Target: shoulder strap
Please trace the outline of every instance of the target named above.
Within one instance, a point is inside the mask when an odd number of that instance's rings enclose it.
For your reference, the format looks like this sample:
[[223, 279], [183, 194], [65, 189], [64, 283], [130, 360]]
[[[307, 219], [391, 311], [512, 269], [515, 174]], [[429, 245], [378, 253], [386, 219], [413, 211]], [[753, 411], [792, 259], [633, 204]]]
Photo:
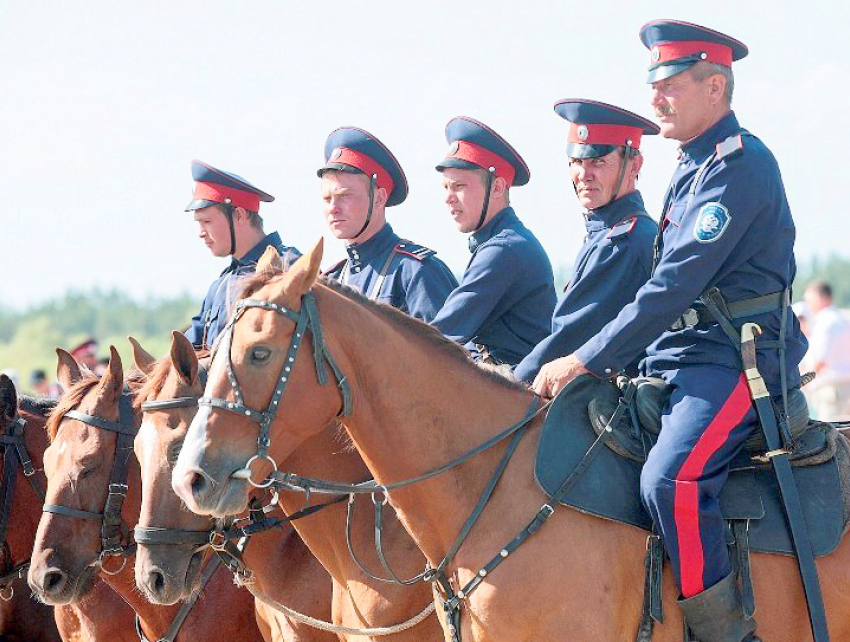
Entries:
[[422, 261], [431, 256], [437, 254], [434, 250], [418, 244], [412, 243], [407, 240], [402, 240], [395, 246], [394, 251], [414, 258], [420, 261]]
[[716, 155], [718, 160], [726, 158], [742, 152], [743, 146], [742, 133], [738, 133], [730, 136], [716, 145]]

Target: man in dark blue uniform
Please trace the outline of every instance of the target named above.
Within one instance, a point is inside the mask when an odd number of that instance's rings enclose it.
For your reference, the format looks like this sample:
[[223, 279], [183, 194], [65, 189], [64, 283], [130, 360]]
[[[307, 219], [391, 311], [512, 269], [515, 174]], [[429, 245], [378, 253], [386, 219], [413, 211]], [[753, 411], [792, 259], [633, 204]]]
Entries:
[[412, 316], [428, 322], [434, 317], [457, 282], [448, 267], [436, 257], [434, 251], [400, 238], [386, 221], [385, 208], [400, 204], [406, 199], [409, 188], [402, 168], [390, 151], [375, 137], [363, 130], [345, 126], [330, 133], [325, 145], [325, 165], [319, 169], [324, 213], [331, 232], [346, 243], [347, 258], [330, 269], [327, 275], [358, 290], [372, 300], [387, 303]]
[[260, 202], [272, 202], [274, 197], [255, 187], [237, 175], [219, 170], [197, 160], [192, 162], [192, 177], [196, 181], [193, 199], [184, 211], [192, 211], [199, 226], [199, 235], [215, 257], [231, 256], [230, 264], [211, 285], [203, 301], [200, 312], [193, 319], [186, 335], [196, 348], [209, 349], [228, 321], [229, 309], [238, 277], [253, 272], [259, 259], [268, 246], [274, 246], [280, 254], [284, 265], [288, 265], [301, 254], [293, 248], [283, 245], [277, 232], [265, 234], [259, 211]]
[[[557, 358], [570, 354], [593, 336], [626, 305], [634, 300], [635, 293], [649, 278], [652, 265], [652, 248], [658, 227], [646, 212], [641, 195], [635, 185], [643, 162], [639, 149], [642, 134], [658, 134], [659, 127], [642, 117], [614, 106], [590, 100], [570, 99], [557, 102], [554, 110], [570, 123], [567, 148], [570, 176], [580, 204], [586, 209], [584, 216], [587, 235], [574, 265], [570, 280], [552, 318], [551, 334], [542, 341], [520, 362], [514, 372], [518, 380], [532, 382], [543, 365]], [[637, 359], [625, 370], [631, 375], [637, 374]]]
[[446, 157], [436, 168], [442, 173], [447, 205], [459, 231], [470, 234], [469, 247], [472, 254], [459, 286], [449, 296], [444, 306], [432, 323], [447, 337], [475, 349], [485, 362], [515, 366], [548, 334], [556, 299], [553, 273], [548, 257], [537, 239], [522, 223], [509, 205], [509, 188], [526, 184], [531, 176], [526, 163], [504, 139], [485, 125], [468, 117], [456, 117], [446, 125], [446, 137], [450, 147]]
[[650, 343], [642, 367], [650, 375], [662, 376], [672, 387], [671, 399], [663, 412], [661, 434], [645, 465], [641, 480], [642, 496], [663, 537], [683, 599], [679, 602], [695, 638], [702, 642], [754, 640], [755, 623], [743, 617], [737, 580], [732, 572], [718, 500], [731, 460], [757, 425], [735, 338], [727, 334], [710, 308], [718, 307], [733, 336], [745, 322], [757, 322], [765, 333], [758, 354], [759, 368], [780, 409], [784, 404], [783, 390], [799, 386], [798, 366], [807, 346], [788, 303], [788, 293], [796, 271], [793, 250], [795, 230], [776, 160], [760, 140], [740, 127], [730, 107], [733, 84], [731, 64], [749, 52], [742, 43], [718, 32], [682, 22], [656, 21], [643, 26], [640, 37], [651, 53], [652, 104], [659, 119], [663, 136], [680, 141], [679, 163], [666, 196], [653, 276], [638, 292], [635, 301], [573, 354], [544, 366], [534, 384], [538, 392], [552, 395], [578, 374], [589, 372], [601, 377], [612, 376]]

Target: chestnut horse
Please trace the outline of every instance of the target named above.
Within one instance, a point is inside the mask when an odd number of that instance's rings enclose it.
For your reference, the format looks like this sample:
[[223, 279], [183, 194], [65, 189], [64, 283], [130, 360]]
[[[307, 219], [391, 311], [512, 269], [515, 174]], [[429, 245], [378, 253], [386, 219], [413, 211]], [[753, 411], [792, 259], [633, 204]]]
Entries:
[[[190, 427], [173, 476], [174, 485], [192, 511], [225, 513], [243, 504], [246, 462], [258, 453], [258, 419], [264, 408], [275, 407], [267, 453], [274, 461], [284, 461], [302, 444], [320, 433], [340, 415], [346, 431], [379, 485], [388, 485], [432, 471], [478, 446], [526, 416], [535, 396], [524, 387], [478, 368], [459, 346], [443, 339], [436, 331], [388, 307], [375, 304], [339, 285], [316, 283], [322, 249], [320, 243], [282, 275], [268, 280], [259, 273], [244, 294], [261, 305], [238, 301], [231, 337], [226, 330], [209, 375], [203, 408]], [[482, 579], [477, 590], [461, 600], [461, 628], [464, 641], [531, 641], [563, 639], [623, 642], [635, 640], [642, 607], [646, 532], [558, 506], [546, 524]], [[389, 500], [433, 567], [439, 564], [452, 546], [508, 446], [501, 442], [461, 465], [420, 483], [390, 490]], [[455, 590], [466, 584], [528, 524], [547, 499], [535, 482], [533, 472], [541, 416], [530, 425], [473, 529], [445, 568]], [[811, 641], [806, 605], [794, 558], [754, 553], [752, 571], [758, 605], [759, 635], [770, 642]], [[817, 561], [833, 640], [850, 640], [850, 615], [845, 588], [850, 585], [850, 540], [845, 538], [834, 553]], [[654, 630], [656, 642], [679, 642], [683, 629], [672, 576], [667, 569], [664, 588], [665, 622]], [[255, 480], [271, 466], [264, 458], [252, 473]], [[292, 339], [304, 340], [303, 350], [290, 354]], [[228, 402], [244, 416], [226, 411]], [[311, 326], [305, 331], [304, 316], [311, 317]], [[322, 470], [322, 460], [315, 460], [315, 470]], [[297, 332], [293, 317], [302, 319]], [[231, 357], [229, 372], [222, 366]]]
[[[215, 524], [212, 520], [189, 513], [170, 487], [171, 470], [189, 423], [197, 411], [197, 399], [202, 395], [198, 359], [191, 344], [182, 333], [175, 332], [169, 356], [157, 362], [131, 338], [135, 366], [145, 374], [145, 380], [136, 391], [134, 406], [141, 411], [142, 422], [133, 446], [141, 469], [142, 504], [137, 528], [158, 530], [166, 535], [181, 532], [200, 535], [197, 540], [179, 544], [163, 543], [156, 539], [138, 544], [135, 566], [136, 585], [150, 601], [159, 604], [171, 604], [188, 597], [196, 588], [201, 567], [197, 562]], [[330, 619], [332, 590], [331, 578], [289, 526], [252, 536], [243, 554], [244, 564], [252, 571], [251, 586], [304, 614], [320, 620]], [[330, 642], [338, 637], [286, 617], [257, 600], [258, 623], [265, 638], [277, 642]], [[155, 407], [146, 411], [145, 405]]]
[[[401, 623], [421, 613], [433, 600], [430, 588], [424, 582], [408, 587], [373, 580], [357, 567], [348, 551], [345, 534], [346, 505], [337, 502], [309, 516], [294, 521], [293, 525], [308, 546], [334, 578], [333, 622], [351, 628], [377, 628]], [[143, 483], [142, 524], [147, 519], [160, 523], [166, 517], [172, 525], [179, 520], [180, 528], [190, 528], [187, 515], [173, 509], [180, 502], [171, 489], [171, 466], [161, 463], [173, 458], [184, 438], [195, 409], [163, 411], [146, 415], [137, 439], [137, 453], [141, 444], [156, 455], [146, 457], [141, 455]], [[201, 395], [202, 388], [198, 380], [197, 358], [188, 340], [181, 333], [174, 333], [170, 359], [164, 360], [150, 377], [152, 383], [144, 385], [152, 392], [139, 391], [139, 398], [152, 399]], [[370, 474], [357, 453], [339, 442], [339, 430], [333, 426], [301, 446], [286, 462], [287, 468], [300, 469], [303, 461], [322, 462], [323, 471], [351, 482], [363, 481]], [[249, 559], [250, 547], [246, 553], [246, 561], [256, 577], [256, 589], [289, 607], [298, 607], [297, 596], [288, 584], [293, 576], [288, 567], [292, 562], [279, 556], [263, 559], [259, 555]], [[421, 553], [396, 519], [389, 518], [384, 535], [385, 551], [400, 573], [412, 575], [424, 565]], [[361, 504], [352, 528], [352, 543], [355, 550], [364, 552], [364, 564], [377, 571], [381, 565], [374, 552], [373, 526]], [[379, 637], [390, 642], [421, 642], [444, 639], [437, 619], [427, 615], [424, 620], [406, 630]], [[293, 493], [280, 493], [280, 505], [288, 515], [304, 508], [303, 496]], [[249, 487], [245, 486], [239, 512], [247, 506]], [[140, 587], [145, 590], [145, 578], [137, 574]], [[362, 502], [372, 507], [367, 497]], [[147, 368], [137, 360], [137, 367]], [[364, 636], [350, 636], [354, 641]], [[257, 269], [264, 269], [262, 262]]]
[[[80, 603], [87, 600], [98, 574], [137, 614], [142, 632], [148, 640], [158, 640], [167, 633], [181, 606], [151, 605], [136, 590], [132, 565], [126, 563], [132, 555], [129, 532], [123, 527], [115, 545], [124, 548], [119, 570], [114, 557], [104, 557], [109, 536], [101, 526], [108, 521], [103, 516], [116, 494], [127, 493], [119, 514], [122, 524], [135, 525], [142, 497], [138, 463], [132, 456], [132, 446], [122, 433], [131, 433], [138, 422], [128, 406], [129, 422], [119, 410], [124, 392], [124, 380], [120, 357], [112, 347], [109, 365], [100, 379], [81, 369], [71, 355], [60, 349], [58, 375], [65, 392], [46, 426], [51, 443], [43, 455], [47, 484], [45, 510], [39, 523], [28, 577], [30, 585], [44, 602], [56, 605]], [[229, 572], [224, 568], [219, 568], [181, 626], [177, 640], [231, 641], [235, 639], [258, 642], [263, 639], [256, 625], [252, 597], [245, 591], [234, 587]], [[123, 488], [111, 477], [115, 466], [127, 466]], [[122, 639], [139, 640], [132, 621]], [[78, 413], [89, 415], [84, 422]]]
[[[54, 642], [60, 639], [84, 642], [98, 639], [137, 642], [132, 637], [120, 637], [121, 626], [132, 626], [133, 612], [117, 595], [100, 582], [96, 586], [96, 598], [80, 605], [67, 605], [54, 608], [39, 603], [32, 599], [24, 578], [31, 553], [41, 512], [45, 482], [43, 470], [43, 455], [48, 443], [45, 427], [49, 413], [56, 405], [52, 401], [17, 395], [14, 385], [8, 377], [0, 374], [0, 433], [3, 437], [4, 464], [0, 477], [4, 482], [0, 491], [0, 502], [10, 502], [2, 545], [0, 574], [0, 639], [10, 642]], [[5, 467], [7, 462], [15, 464], [17, 470], [12, 485]], [[23, 459], [30, 461], [28, 466], [16, 452], [21, 444], [23, 445]]]

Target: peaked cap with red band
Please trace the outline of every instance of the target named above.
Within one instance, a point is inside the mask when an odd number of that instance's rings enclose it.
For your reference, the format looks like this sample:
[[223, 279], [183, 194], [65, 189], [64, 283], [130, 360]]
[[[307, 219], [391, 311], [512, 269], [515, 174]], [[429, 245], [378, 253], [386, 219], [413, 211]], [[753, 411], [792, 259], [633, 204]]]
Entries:
[[387, 193], [386, 207], [402, 204], [408, 194], [408, 184], [404, 172], [396, 158], [383, 143], [367, 131], [353, 127], [342, 127], [332, 132], [327, 138], [324, 149], [325, 165], [316, 172], [320, 177], [327, 170], [353, 171], [376, 177], [376, 187], [385, 189]]
[[274, 202], [274, 197], [257, 188], [244, 179], [237, 175], [217, 169], [195, 159], [192, 163], [192, 177], [196, 182], [193, 194], [193, 199], [184, 211], [192, 211], [218, 204], [225, 204], [234, 207], [241, 207], [252, 212], [258, 212], [260, 202]]
[[673, 76], [704, 60], [731, 68], [732, 62], [745, 57], [748, 53], [748, 47], [741, 42], [722, 33], [697, 25], [681, 21], [665, 20], [657, 20], [645, 24], [640, 31], [640, 37], [643, 43], [650, 51], [650, 65], [647, 83], [653, 83]]
[[505, 179], [509, 186], [523, 186], [530, 180], [530, 171], [526, 163], [514, 148], [498, 134], [487, 126], [473, 119], [461, 116], [450, 120], [445, 131], [447, 141], [451, 144], [445, 158], [435, 169], [442, 171], [447, 168], [495, 170], [495, 175]]
[[602, 102], [582, 99], [566, 99], [555, 103], [554, 109], [558, 115], [571, 123], [568, 134], [567, 155], [571, 158], [583, 159], [605, 156], [619, 147], [639, 148], [642, 135], [654, 135], [661, 131], [659, 127], [650, 121], [629, 111]]

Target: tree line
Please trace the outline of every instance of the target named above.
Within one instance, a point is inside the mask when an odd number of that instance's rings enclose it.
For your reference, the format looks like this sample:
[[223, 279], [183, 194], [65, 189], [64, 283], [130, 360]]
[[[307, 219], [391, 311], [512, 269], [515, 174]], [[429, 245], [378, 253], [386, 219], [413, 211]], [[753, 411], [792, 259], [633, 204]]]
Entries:
[[[149, 299], [140, 301], [121, 291], [96, 289], [88, 292], [72, 291], [59, 298], [42, 302], [24, 311], [15, 311], [0, 305], [0, 369], [12, 368], [18, 372], [23, 390], [27, 391], [30, 372], [43, 368], [52, 379], [56, 364], [55, 347], [71, 349], [89, 336], [99, 341], [99, 356], [108, 357], [110, 343], [116, 346], [126, 366], [131, 360], [127, 336], [132, 334], [154, 357], [164, 356], [169, 350], [171, 330], [184, 330], [200, 307], [200, 300], [187, 294], [169, 299]], [[800, 265], [794, 285], [793, 300], [799, 300], [806, 285], [814, 279], [826, 279], [833, 287], [836, 305], [850, 309], [850, 259], [836, 256], [813, 259]], [[570, 268], [563, 265], [555, 274], [559, 293], [569, 277]]]

